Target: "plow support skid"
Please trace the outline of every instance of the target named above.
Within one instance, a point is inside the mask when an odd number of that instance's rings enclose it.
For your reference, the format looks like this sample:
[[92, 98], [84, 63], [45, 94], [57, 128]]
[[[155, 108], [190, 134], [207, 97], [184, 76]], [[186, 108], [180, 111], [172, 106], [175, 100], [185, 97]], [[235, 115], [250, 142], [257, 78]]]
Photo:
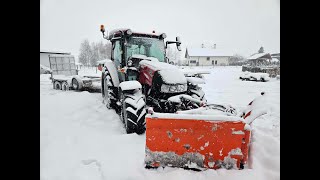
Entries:
[[[152, 115], [147, 115], [146, 120], [146, 152], [145, 161], [146, 167], [151, 167], [168, 166], [195, 169], [201, 170], [210, 168], [211, 169], [225, 168], [228, 169], [242, 169], [247, 162], [250, 137], [250, 129], [246, 130], [245, 125], [246, 125], [239, 117], [239, 120], [226, 120], [222, 117], [212, 117], [216, 120], [207, 120], [211, 118], [207, 116], [201, 120], [201, 117], [197, 119], [192, 119], [192, 115], [188, 115], [190, 118], [180, 117], [174, 118], [172, 114], [170, 117], [156, 117]], [[230, 118], [226, 116], [226, 119]]]

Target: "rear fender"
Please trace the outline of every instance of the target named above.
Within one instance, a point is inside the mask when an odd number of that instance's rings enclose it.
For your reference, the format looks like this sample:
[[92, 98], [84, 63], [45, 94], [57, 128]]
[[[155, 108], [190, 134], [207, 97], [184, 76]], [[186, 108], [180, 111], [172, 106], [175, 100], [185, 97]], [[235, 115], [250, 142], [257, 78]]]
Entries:
[[113, 61], [109, 59], [107, 59], [104, 65], [103, 71], [102, 72], [108, 71], [110, 75], [114, 87], [119, 87], [120, 82], [119, 79], [119, 78], [116, 67]]

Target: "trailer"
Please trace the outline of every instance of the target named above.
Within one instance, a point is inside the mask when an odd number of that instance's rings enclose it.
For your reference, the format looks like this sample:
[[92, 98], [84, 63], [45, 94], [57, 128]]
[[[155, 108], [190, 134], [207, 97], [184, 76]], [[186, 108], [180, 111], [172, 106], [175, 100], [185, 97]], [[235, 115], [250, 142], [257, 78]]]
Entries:
[[101, 80], [100, 76], [84, 75], [79, 75], [78, 73], [79, 69], [76, 69], [75, 63], [75, 59], [73, 55], [49, 55], [50, 68], [52, 72], [51, 74], [51, 78], [53, 85], [53, 89], [68, 91], [67, 90], [85, 91], [96, 92], [100, 92], [101, 90]]
[[266, 82], [270, 80], [270, 75], [267, 73], [257, 73], [259, 72], [254, 73], [246, 71], [242, 73], [239, 78], [240, 79], [243, 81], [245, 80], [246, 81], [257, 81]]

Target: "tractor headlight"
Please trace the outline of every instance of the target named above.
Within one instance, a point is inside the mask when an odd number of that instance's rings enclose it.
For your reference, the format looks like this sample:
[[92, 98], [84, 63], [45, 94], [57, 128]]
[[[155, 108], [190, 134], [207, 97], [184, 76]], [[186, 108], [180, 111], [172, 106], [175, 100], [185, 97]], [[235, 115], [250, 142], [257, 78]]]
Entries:
[[183, 92], [187, 91], [187, 84], [177, 85], [169, 85], [163, 84], [161, 87], [161, 92], [168, 93], [174, 93]]

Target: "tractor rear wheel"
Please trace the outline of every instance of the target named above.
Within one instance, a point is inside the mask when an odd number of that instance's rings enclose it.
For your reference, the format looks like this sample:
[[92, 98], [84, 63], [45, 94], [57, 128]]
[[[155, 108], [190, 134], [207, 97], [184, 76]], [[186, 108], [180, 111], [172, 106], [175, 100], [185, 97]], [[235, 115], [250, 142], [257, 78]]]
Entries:
[[103, 80], [103, 99], [105, 104], [108, 109], [113, 109], [117, 110], [118, 105], [116, 104], [117, 100], [116, 95], [114, 91], [114, 87], [109, 74], [106, 74], [105, 78]]

